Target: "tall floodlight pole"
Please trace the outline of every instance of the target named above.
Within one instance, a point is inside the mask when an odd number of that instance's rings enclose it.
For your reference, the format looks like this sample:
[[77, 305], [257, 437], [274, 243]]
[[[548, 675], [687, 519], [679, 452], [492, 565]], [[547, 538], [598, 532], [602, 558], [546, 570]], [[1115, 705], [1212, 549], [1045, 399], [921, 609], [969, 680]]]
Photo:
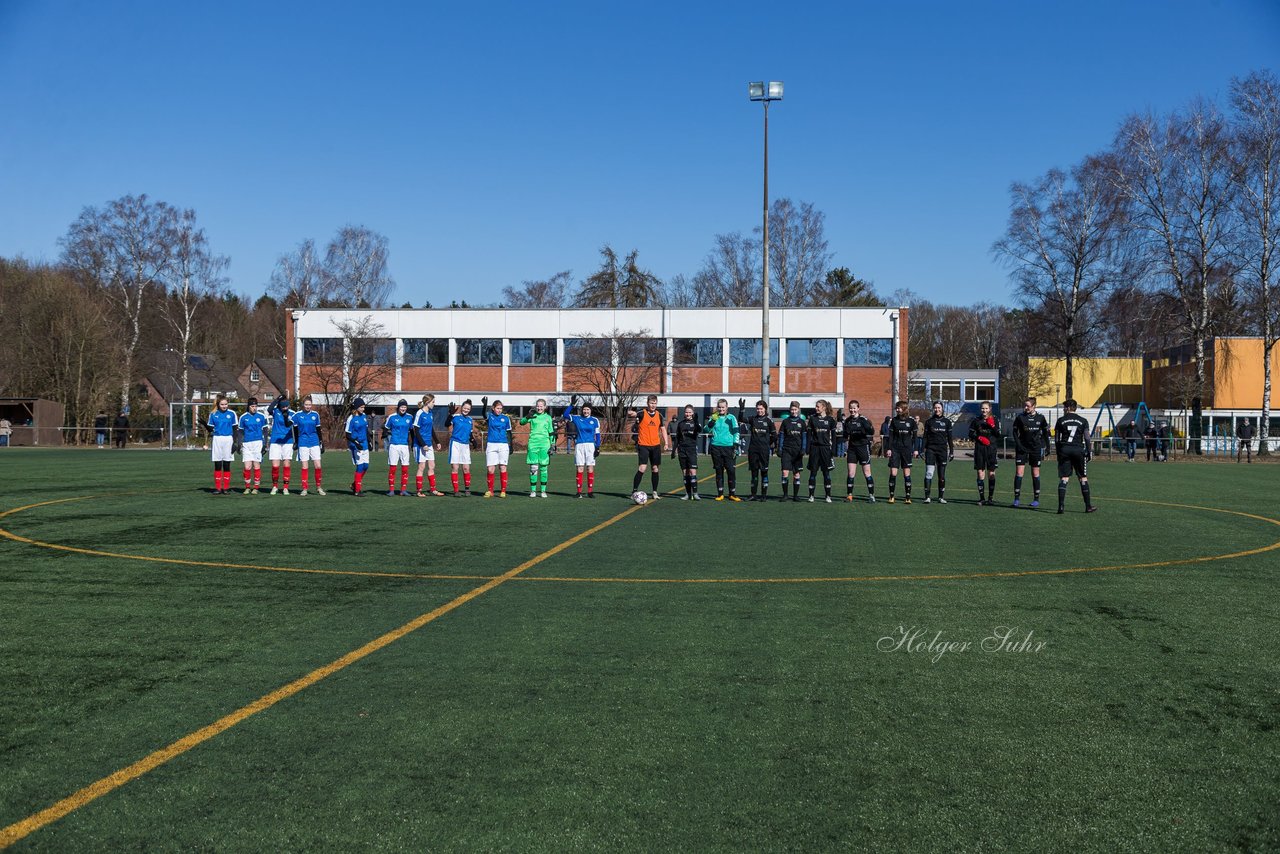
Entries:
[[783, 83], [778, 81], [748, 83], [750, 100], [762, 102], [764, 107], [763, 207], [762, 215], [763, 251], [762, 323], [761, 396], [768, 407], [770, 399], [770, 349], [769, 306], [769, 231], [768, 150], [768, 110], [770, 102], [783, 99]]

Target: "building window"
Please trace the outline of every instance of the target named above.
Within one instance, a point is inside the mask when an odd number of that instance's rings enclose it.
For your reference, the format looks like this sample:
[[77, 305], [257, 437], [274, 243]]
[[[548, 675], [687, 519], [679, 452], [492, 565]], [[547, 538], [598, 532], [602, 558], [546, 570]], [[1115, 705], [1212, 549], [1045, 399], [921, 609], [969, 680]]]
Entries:
[[556, 339], [511, 339], [510, 344], [510, 365], [555, 365], [557, 352]]
[[457, 339], [457, 365], [501, 365], [502, 361], [501, 339]]
[[703, 338], [699, 339], [674, 339], [674, 363], [678, 365], [695, 366], [709, 366], [720, 367], [723, 362], [723, 340], [718, 338]]
[[892, 338], [849, 338], [844, 341], [844, 365], [849, 366], [892, 366]]
[[666, 339], [661, 339], [618, 338], [617, 342], [619, 363], [625, 365], [656, 365], [665, 366], [666, 360]]
[[609, 339], [582, 338], [573, 338], [564, 340], [564, 361], [566, 365], [598, 365], [611, 363], [611, 351]]
[[930, 385], [930, 397], [935, 401], [953, 402], [962, 400], [961, 388], [962, 384], [960, 380], [931, 380]]
[[448, 365], [448, 339], [442, 338], [423, 339], [419, 338], [408, 338], [403, 340], [403, 364], [408, 365]]
[[303, 340], [303, 362], [311, 364], [341, 364], [343, 359], [343, 338], [308, 338]]
[[787, 339], [786, 345], [788, 366], [805, 367], [834, 367], [836, 363], [836, 339], [832, 338], [822, 339]]
[[[729, 343], [730, 365], [740, 367], [759, 367], [761, 363], [761, 340], [757, 338], [732, 338]], [[775, 367], [779, 365], [780, 340], [776, 338], [770, 338], [770, 364]]]
[[969, 402], [995, 401], [995, 383], [991, 381], [968, 381], [966, 384], [966, 400]]
[[259, 383], [261, 378], [260, 375], [260, 371], [256, 368], [251, 368], [250, 370], [249, 379], [251, 383]]
[[396, 360], [396, 348], [394, 339], [370, 338], [360, 338], [351, 340], [351, 357], [353, 363], [373, 365], [394, 365]]

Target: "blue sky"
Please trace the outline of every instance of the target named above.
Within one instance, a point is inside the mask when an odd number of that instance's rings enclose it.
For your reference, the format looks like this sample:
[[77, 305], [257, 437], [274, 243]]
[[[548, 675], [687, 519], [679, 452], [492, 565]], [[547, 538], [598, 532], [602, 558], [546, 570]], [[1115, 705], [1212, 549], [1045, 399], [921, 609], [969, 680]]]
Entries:
[[1193, 96], [1224, 97], [1231, 77], [1280, 64], [1280, 1], [1202, 0], [1033, 2], [649, 3], [121, 3], [0, 0], [0, 256], [53, 261], [59, 238], [84, 207], [136, 192], [195, 210], [215, 249], [231, 257], [232, 286], [247, 295], [261, 294], [277, 257], [309, 236], [322, 245], [345, 223], [363, 224], [389, 236], [397, 303], [497, 302], [502, 286], [570, 269], [578, 280], [595, 270], [600, 245], [639, 250], [641, 263], [662, 278], [698, 271], [718, 232], [748, 231], [760, 221], [762, 108], [746, 100], [748, 80], [783, 80], [787, 97], [770, 110], [770, 194], [810, 202], [825, 213], [834, 262], [872, 280], [884, 295], [905, 287], [931, 300], [1007, 302], [1007, 275], [988, 253], [1006, 223], [1009, 184], [1076, 161], [1105, 145], [1127, 112], [1177, 108]]

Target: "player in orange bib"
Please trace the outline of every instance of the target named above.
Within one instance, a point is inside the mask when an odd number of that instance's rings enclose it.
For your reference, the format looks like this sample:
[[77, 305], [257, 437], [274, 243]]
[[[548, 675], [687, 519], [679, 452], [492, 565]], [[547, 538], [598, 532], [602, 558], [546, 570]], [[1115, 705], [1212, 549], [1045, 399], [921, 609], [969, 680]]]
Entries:
[[647, 468], [651, 468], [652, 499], [658, 499], [659, 467], [662, 454], [669, 449], [668, 433], [664, 426], [662, 414], [657, 411], [657, 395], [648, 395], [646, 408], [637, 413], [633, 428], [633, 436], [636, 443], [639, 465], [633, 480], [633, 493], [639, 491], [643, 475]]

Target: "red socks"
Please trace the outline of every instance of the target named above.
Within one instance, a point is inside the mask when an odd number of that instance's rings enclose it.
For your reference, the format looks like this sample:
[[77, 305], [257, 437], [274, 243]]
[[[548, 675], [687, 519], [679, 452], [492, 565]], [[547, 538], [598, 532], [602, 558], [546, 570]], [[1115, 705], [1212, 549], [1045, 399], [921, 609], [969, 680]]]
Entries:
[[423, 490], [423, 477], [419, 475], [415, 476], [416, 490], [420, 494]]
[[273, 487], [278, 486], [279, 480], [279, 476], [280, 466], [272, 464], [271, 469], [271, 478]]
[[508, 482], [508, 473], [505, 471], [500, 472], [500, 477], [501, 491], [506, 493]]
[[578, 493], [582, 493], [583, 477], [583, 473], [579, 470], [576, 474], [576, 488]]
[[451, 475], [452, 488], [455, 493], [459, 491], [459, 483], [458, 476], [457, 472], [452, 472]]
[[494, 480], [494, 473], [490, 471], [487, 474], [487, 488], [489, 492], [493, 492]]
[[588, 492], [589, 494], [593, 492], [594, 484], [594, 471], [590, 471], [587, 475], [588, 483]]

